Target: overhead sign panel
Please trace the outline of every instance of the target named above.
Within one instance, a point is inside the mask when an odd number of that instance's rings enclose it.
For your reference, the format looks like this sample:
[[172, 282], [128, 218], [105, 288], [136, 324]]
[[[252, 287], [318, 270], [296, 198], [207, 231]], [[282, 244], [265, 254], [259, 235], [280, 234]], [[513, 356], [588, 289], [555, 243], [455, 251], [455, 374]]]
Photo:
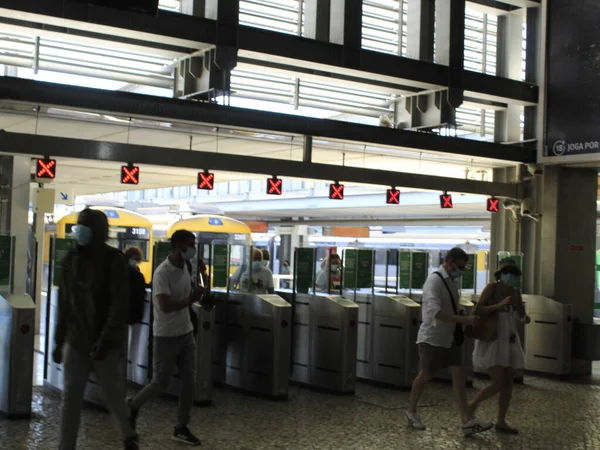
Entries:
[[140, 170], [139, 167], [131, 165], [126, 166], [121, 166], [121, 184], [138, 185], [139, 183]]
[[269, 195], [282, 195], [282, 180], [276, 177], [276, 176], [267, 180], [267, 186], [266, 193]]
[[488, 198], [486, 208], [488, 212], [493, 213], [498, 213], [499, 211], [499, 204], [500, 200], [495, 198]]
[[55, 159], [49, 159], [37, 159], [36, 164], [36, 177], [40, 179], [54, 179], [56, 176], [56, 172], [57, 164]]
[[206, 172], [199, 172], [198, 175], [198, 181], [197, 188], [201, 190], [212, 190], [214, 189], [214, 185], [215, 179], [214, 173]]
[[398, 190], [394, 188], [387, 190], [386, 199], [386, 203], [388, 204], [399, 205], [400, 203], [400, 190]]
[[329, 198], [332, 199], [339, 200], [343, 200], [344, 198], [344, 185], [337, 183], [333, 183], [335, 184], [330, 184], [329, 194]]
[[442, 209], [451, 209], [453, 208], [453, 204], [452, 195], [450, 194], [445, 193], [445, 194], [440, 195], [440, 205]]

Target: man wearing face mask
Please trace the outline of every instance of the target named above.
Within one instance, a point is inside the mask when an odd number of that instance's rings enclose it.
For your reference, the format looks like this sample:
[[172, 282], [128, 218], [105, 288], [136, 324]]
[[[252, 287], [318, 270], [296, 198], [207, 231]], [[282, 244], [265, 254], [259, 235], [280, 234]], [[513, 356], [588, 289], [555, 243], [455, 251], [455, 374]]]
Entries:
[[424, 430], [426, 427], [417, 414], [417, 405], [427, 382], [434, 377], [439, 370], [449, 367], [451, 371], [454, 394], [458, 401], [463, 426], [462, 431], [466, 437], [489, 430], [493, 425], [489, 423], [478, 423], [473, 417], [468, 406], [466, 390], [466, 375], [463, 366], [461, 347], [464, 341], [463, 326], [474, 325], [478, 319], [474, 316], [465, 316], [460, 314], [459, 293], [457, 280], [462, 276], [469, 256], [460, 248], [453, 248], [446, 255], [444, 264], [428, 277], [423, 288], [422, 321], [417, 340], [420, 358], [420, 371], [412, 386], [409, 409], [406, 414], [409, 426], [414, 429]]
[[241, 276], [240, 283], [240, 291], [243, 292], [259, 294], [274, 294], [274, 284], [273, 275], [271, 271], [263, 265], [263, 254], [260, 249], [253, 248], [253, 259], [251, 269], [247, 271]]
[[138, 448], [136, 432], [130, 425], [128, 411], [124, 396], [124, 381], [120, 375], [124, 357], [123, 353], [126, 339], [129, 293], [126, 261], [122, 254], [105, 243], [108, 237], [108, 220], [101, 211], [86, 209], [80, 213], [77, 225], [74, 229], [77, 248], [67, 254], [62, 263], [59, 286], [58, 313], [55, 335], [55, 348], [53, 352], [53, 361], [64, 364], [64, 389], [60, 431], [60, 450], [73, 450], [76, 446], [83, 398], [89, 372], [93, 370], [104, 393], [107, 405], [119, 422], [125, 443], [125, 449], [133, 450]]
[[172, 253], [155, 271], [153, 277], [153, 303], [154, 319], [153, 326], [154, 342], [153, 351], [154, 369], [152, 382], [129, 401], [131, 419], [134, 429], [140, 408], [148, 401], [162, 394], [168, 387], [171, 375], [177, 364], [181, 381], [181, 388], [179, 396], [178, 419], [172, 438], [177, 441], [194, 446], [200, 445], [200, 440], [192, 434], [188, 427], [193, 402], [196, 371], [196, 346], [189, 309], [192, 304], [201, 300], [205, 289], [199, 286], [193, 287], [190, 263], [196, 256], [196, 242], [194, 233], [184, 230], [178, 230], [171, 236]]

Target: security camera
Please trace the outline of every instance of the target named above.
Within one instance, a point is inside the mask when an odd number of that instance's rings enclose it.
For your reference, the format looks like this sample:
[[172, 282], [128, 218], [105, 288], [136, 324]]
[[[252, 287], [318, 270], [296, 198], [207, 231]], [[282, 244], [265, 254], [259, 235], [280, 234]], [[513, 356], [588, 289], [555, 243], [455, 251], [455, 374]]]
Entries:
[[535, 213], [535, 205], [533, 199], [529, 198], [527, 198], [522, 201], [521, 206], [521, 213], [523, 216], [527, 216], [531, 215]]
[[528, 164], [527, 167], [528, 172], [533, 176], [538, 176], [543, 174], [543, 168], [541, 165], [535, 164]]
[[505, 209], [515, 212], [516, 212], [520, 211], [521, 207], [521, 205], [518, 201], [510, 199], [507, 199], [503, 201], [503, 205]]

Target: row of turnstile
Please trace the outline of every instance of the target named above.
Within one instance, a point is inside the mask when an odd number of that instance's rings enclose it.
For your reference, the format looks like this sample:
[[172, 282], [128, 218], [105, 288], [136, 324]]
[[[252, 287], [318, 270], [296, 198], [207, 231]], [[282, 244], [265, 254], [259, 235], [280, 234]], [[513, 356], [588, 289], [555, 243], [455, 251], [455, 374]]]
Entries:
[[[198, 404], [210, 403], [212, 385], [223, 385], [274, 398], [287, 398], [289, 381], [341, 393], [354, 393], [357, 378], [400, 387], [409, 387], [418, 372], [418, 351], [415, 343], [420, 323], [421, 305], [405, 296], [380, 293], [363, 293], [347, 292], [343, 295], [301, 294], [282, 289], [275, 295], [261, 295], [214, 291], [214, 307], [210, 309], [193, 305], [199, 320], [199, 329], [196, 336], [197, 350], [197, 374], [195, 400]], [[567, 325], [570, 320], [558, 303], [542, 297], [531, 296], [526, 298], [535, 338], [526, 340], [529, 369], [552, 373], [549, 361], [565, 364], [565, 360], [549, 354], [569, 346], [562, 337], [570, 334]], [[123, 378], [141, 387], [150, 382], [152, 366], [150, 290], [148, 292], [143, 323], [130, 327], [127, 355], [127, 364], [123, 366]], [[64, 387], [61, 365], [56, 364], [48, 358], [46, 384], [61, 391]], [[86, 392], [86, 401], [104, 407], [104, 399], [95, 378], [91, 373]], [[473, 376], [472, 354], [474, 341], [467, 338], [463, 347], [463, 360], [470, 382]], [[53, 342], [57, 294], [56, 288], [51, 295], [49, 342]], [[179, 395], [179, 374], [175, 369], [167, 394]], [[467, 314], [474, 305], [468, 295], [461, 298], [461, 307]], [[446, 369], [437, 376], [442, 379], [451, 379]]]

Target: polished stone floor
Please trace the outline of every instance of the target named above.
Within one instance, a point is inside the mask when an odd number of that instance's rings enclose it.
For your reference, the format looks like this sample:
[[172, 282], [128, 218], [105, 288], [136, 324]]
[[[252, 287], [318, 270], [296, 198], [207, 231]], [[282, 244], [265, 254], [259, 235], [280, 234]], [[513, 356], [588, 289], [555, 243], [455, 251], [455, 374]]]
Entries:
[[[225, 389], [214, 389], [214, 406], [195, 409], [191, 427], [203, 440], [202, 448], [218, 450], [350, 450], [421, 449], [600, 449], [600, 388], [592, 384], [579, 384], [527, 377], [525, 386], [517, 386], [509, 422], [522, 430], [522, 435], [515, 437], [501, 437], [492, 432], [473, 438], [463, 438], [460, 432], [449, 385], [442, 383], [431, 383], [423, 401], [422, 417], [429, 427], [426, 432], [407, 430], [403, 414], [408, 398], [408, 392], [358, 384], [356, 396], [332, 395], [292, 386], [289, 401], [271, 401], [244, 395]], [[34, 397], [34, 418], [30, 421], [8, 421], [0, 418], [0, 449], [15, 450], [49, 450], [57, 448], [60, 397], [37, 386]], [[157, 399], [142, 411], [139, 421], [142, 449], [162, 450], [182, 448], [170, 439], [176, 404], [170, 399]], [[108, 415], [95, 409], [84, 408], [78, 450], [119, 449], [121, 445], [116, 427]], [[480, 418], [494, 420], [496, 403], [492, 400], [480, 410]], [[475, 386], [481, 386], [486, 382], [478, 379]]]

